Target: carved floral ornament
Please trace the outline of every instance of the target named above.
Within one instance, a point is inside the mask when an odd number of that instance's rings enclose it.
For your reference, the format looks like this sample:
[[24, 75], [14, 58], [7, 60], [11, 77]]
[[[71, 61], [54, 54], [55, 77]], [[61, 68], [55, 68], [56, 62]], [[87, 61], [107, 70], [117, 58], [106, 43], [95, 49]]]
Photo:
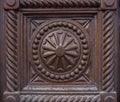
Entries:
[[111, 7], [113, 8], [116, 8], [116, 0], [5, 0], [5, 6], [4, 4], [5, 9], [18, 9], [19, 7], [22, 8], [104, 8], [102, 9]]
[[49, 21], [49, 22], [41, 26], [39, 26], [33, 34], [32, 52], [32, 60], [34, 68], [37, 72], [40, 76], [41, 75], [49, 80], [61, 82], [64, 81], [68, 81], [77, 77], [81, 75], [85, 70], [88, 63], [90, 51], [88, 43], [90, 43], [89, 42], [86, 36], [87, 32], [83, 29], [81, 25], [77, 26], [77, 24], [72, 22], [73, 21], [61, 20], [52, 20], [54, 21]]

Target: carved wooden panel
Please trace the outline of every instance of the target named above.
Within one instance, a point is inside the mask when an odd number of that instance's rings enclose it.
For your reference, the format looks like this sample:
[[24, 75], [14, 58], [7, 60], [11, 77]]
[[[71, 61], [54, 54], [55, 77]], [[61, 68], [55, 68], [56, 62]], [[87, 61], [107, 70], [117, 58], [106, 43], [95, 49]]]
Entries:
[[[77, 25], [70, 21], [59, 19], [61, 20], [55, 20], [48, 22], [42, 26], [38, 27], [33, 33], [33, 35], [36, 35], [33, 37], [32, 46], [32, 59], [33, 67], [36, 67], [38, 74], [40, 74], [47, 79], [53, 81], [60, 82], [64, 82], [75, 79], [77, 76], [78, 78], [80, 74], [82, 74], [85, 69], [88, 62], [89, 55], [89, 51], [87, 39], [84, 34], [84, 33], [88, 33], [80, 30], [84, 30], [82, 28], [78, 28]], [[43, 35], [45, 35], [43, 39], [42, 38]], [[41, 43], [40, 45], [40, 40], [42, 40]], [[79, 39], [77, 38], [78, 36], [79, 38]], [[81, 40], [80, 42], [78, 41]]]
[[115, 17], [116, 11], [116, 0], [7, 0], [4, 1], [5, 23], [5, 43], [6, 41], [5, 50], [5, 76], [6, 80], [5, 81], [6, 85], [4, 91], [4, 98], [3, 102], [79, 102], [117, 102], [116, 83], [116, 76], [115, 74], [117, 66], [116, 55], [117, 44], [116, 35], [117, 35], [115, 25], [116, 27], [116, 21]]

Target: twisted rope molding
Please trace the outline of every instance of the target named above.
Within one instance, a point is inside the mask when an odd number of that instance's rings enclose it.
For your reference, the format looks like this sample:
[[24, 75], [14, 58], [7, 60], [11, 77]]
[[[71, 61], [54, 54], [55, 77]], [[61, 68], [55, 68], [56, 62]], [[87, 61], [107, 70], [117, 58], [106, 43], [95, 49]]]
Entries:
[[113, 91], [114, 89], [114, 33], [113, 35], [114, 29], [114, 12], [112, 11], [105, 11], [103, 14], [103, 33], [104, 31], [103, 38], [103, 43], [104, 41], [103, 48], [103, 90], [107, 91], [108, 92]]
[[20, 102], [100, 102], [100, 96], [99, 95], [93, 96], [79, 96], [71, 95], [73, 96], [69, 95], [65, 95], [67, 96], [63, 95], [37, 95], [39, 96], [35, 95], [37, 96], [33, 95], [25, 95], [27, 96], [22, 95], [20, 98]]
[[17, 76], [17, 15], [15, 11], [10, 10], [10, 12], [9, 10], [6, 14], [6, 77], [7, 91], [12, 92], [17, 90], [17, 81], [18, 83]]
[[29, 7], [32, 8], [75, 8], [86, 7], [90, 7], [94, 8], [95, 7], [99, 7], [100, 5], [100, 0], [20, 0], [20, 3], [22, 7], [29, 8]]

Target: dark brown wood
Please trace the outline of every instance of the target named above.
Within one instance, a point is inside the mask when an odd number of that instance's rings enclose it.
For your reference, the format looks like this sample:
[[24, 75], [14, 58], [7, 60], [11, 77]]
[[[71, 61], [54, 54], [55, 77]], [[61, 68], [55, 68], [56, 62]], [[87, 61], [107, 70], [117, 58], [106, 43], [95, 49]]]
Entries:
[[[120, 14], [120, 0], [118, 0], [118, 6], [117, 13], [118, 17], [117, 15], [118, 19], [117, 21], [118, 21], [117, 25], [118, 23], [118, 40], [119, 38], [118, 42], [118, 47], [119, 45], [120, 46], [120, 29], [119, 31], [120, 23], [120, 18], [119, 20]], [[120, 84], [120, 78], [119, 74], [120, 70], [119, 68], [120, 66], [120, 62], [118, 65], [118, 70], [117, 68], [118, 73], [117, 82], [117, 92], [118, 102], [120, 101], [120, 86], [119, 88]], [[120, 47], [118, 49], [118, 63], [120, 59], [120, 51], [119, 53]]]
[[0, 29], [1, 35], [0, 52], [1, 50], [0, 56], [1, 72], [0, 76], [1, 86], [1, 98], [0, 102], [79, 102], [119, 102], [119, 90], [118, 86], [119, 82], [119, 75], [118, 71], [119, 63], [118, 57], [119, 53], [119, 34], [117, 30], [118, 24], [118, 17], [117, 0], [4, 0], [6, 1], [1, 0], [1, 12], [0, 17], [1, 25]]

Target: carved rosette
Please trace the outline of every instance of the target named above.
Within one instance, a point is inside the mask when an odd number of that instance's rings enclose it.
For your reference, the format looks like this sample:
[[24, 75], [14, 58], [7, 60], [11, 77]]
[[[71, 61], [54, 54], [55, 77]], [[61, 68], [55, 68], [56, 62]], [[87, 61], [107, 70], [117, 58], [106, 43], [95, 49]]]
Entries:
[[86, 68], [88, 63], [90, 51], [88, 43], [89, 42], [86, 36], [87, 32], [81, 27], [81, 25], [78, 26], [77, 24], [72, 21], [62, 20], [56, 20], [48, 22], [37, 28], [33, 35], [32, 42], [32, 61], [34, 69], [36, 70], [39, 75], [50, 81], [62, 82], [69, 81], [78, 77], [82, 75]]
[[44, 39], [41, 45], [41, 56], [45, 63], [47, 67], [48, 67], [54, 72], [60, 73], [64, 72], [63, 73], [68, 71], [72, 69], [78, 62], [80, 55], [79, 57], [80, 50], [80, 46], [77, 40], [73, 35], [72, 37], [72, 33], [61, 29], [57, 29], [57, 30], [52, 32], [46, 37]]

